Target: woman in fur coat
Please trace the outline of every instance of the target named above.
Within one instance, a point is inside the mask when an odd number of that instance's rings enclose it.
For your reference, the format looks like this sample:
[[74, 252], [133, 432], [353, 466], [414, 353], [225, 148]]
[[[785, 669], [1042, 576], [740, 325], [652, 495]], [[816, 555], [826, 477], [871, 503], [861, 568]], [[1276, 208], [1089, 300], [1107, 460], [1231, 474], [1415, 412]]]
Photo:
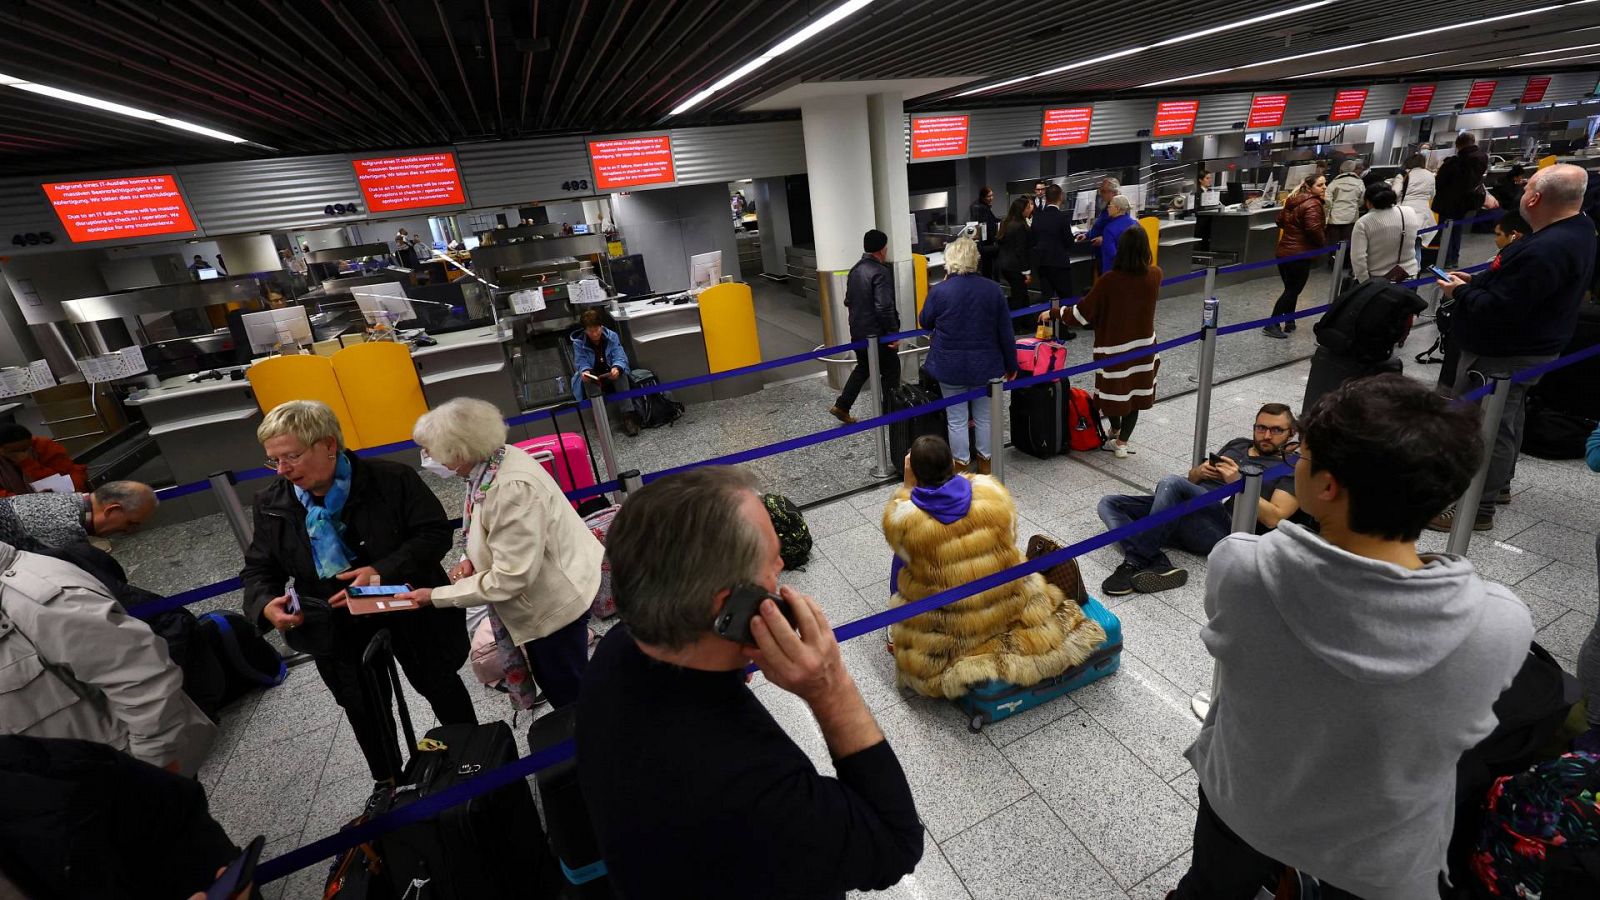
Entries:
[[[891, 626], [899, 683], [927, 696], [953, 698], [964, 695], [972, 686], [991, 679], [1026, 686], [1057, 675], [1087, 658], [1105, 639], [1104, 630], [1039, 574], [1033, 574]], [[1015, 544], [1015, 510], [1009, 492], [989, 475], [953, 474], [950, 447], [941, 437], [925, 436], [915, 441], [905, 460], [906, 482], [886, 504], [882, 530], [895, 555], [890, 581], [895, 605], [913, 602], [1021, 563], [1024, 557]]]

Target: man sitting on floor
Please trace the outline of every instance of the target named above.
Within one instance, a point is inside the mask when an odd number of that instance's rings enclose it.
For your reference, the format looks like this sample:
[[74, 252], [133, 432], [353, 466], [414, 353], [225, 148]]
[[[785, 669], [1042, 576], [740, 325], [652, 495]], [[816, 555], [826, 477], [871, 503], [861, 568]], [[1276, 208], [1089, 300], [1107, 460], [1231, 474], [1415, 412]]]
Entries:
[[[1233, 439], [1186, 474], [1162, 477], [1153, 495], [1109, 495], [1101, 499], [1097, 513], [1108, 529], [1115, 529], [1180, 504], [1241, 478], [1240, 465], [1247, 459], [1268, 469], [1286, 461], [1284, 453], [1297, 431], [1291, 408], [1279, 402], [1262, 405], [1256, 416], [1253, 437]], [[1171, 545], [1203, 557], [1231, 530], [1232, 498], [1225, 504], [1214, 504], [1117, 542], [1126, 557], [1100, 588], [1104, 596], [1124, 596], [1135, 592], [1156, 593], [1185, 585], [1189, 572], [1172, 564], [1161, 548]], [[1292, 474], [1263, 480], [1258, 516], [1258, 530], [1263, 533], [1299, 511]]]

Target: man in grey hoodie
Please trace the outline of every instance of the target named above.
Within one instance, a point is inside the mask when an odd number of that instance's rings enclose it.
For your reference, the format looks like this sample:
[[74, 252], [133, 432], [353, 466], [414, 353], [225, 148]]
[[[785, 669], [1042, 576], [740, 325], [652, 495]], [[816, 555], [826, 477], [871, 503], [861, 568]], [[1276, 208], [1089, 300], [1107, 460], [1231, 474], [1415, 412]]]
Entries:
[[1199, 776], [1200, 798], [1192, 864], [1171, 899], [1245, 900], [1289, 865], [1322, 881], [1324, 899], [1411, 900], [1436, 896], [1451, 833], [1457, 761], [1497, 724], [1492, 706], [1527, 656], [1533, 632], [1529, 611], [1508, 588], [1481, 580], [1469, 562], [1453, 555], [1418, 555], [1415, 542], [1430, 517], [1462, 493], [1483, 455], [1475, 409], [1457, 406], [1402, 375], [1385, 375], [1348, 383], [1324, 397], [1306, 417], [1295, 475], [1298, 501], [1321, 525], [1320, 537], [1286, 521], [1264, 536], [1236, 533], [1219, 543], [1209, 557], [1204, 642], [1217, 662], [1219, 688], [1200, 735], [1187, 753]]

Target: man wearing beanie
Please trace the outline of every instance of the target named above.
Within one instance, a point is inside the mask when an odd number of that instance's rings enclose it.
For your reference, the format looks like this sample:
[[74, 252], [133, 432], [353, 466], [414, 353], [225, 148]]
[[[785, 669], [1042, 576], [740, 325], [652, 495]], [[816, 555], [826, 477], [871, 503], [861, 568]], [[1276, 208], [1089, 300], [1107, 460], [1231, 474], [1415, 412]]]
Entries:
[[[866, 232], [863, 239], [863, 256], [851, 269], [848, 275], [845, 304], [849, 312], [850, 338], [852, 342], [899, 333], [900, 323], [895, 301], [892, 272], [886, 264], [888, 238], [884, 232], [874, 229]], [[856, 349], [856, 363], [830, 413], [842, 422], [852, 424], [858, 420], [850, 415], [850, 410], [869, 376], [869, 353], [873, 348]], [[898, 342], [876, 344], [883, 394], [886, 398], [901, 379], [897, 351]]]

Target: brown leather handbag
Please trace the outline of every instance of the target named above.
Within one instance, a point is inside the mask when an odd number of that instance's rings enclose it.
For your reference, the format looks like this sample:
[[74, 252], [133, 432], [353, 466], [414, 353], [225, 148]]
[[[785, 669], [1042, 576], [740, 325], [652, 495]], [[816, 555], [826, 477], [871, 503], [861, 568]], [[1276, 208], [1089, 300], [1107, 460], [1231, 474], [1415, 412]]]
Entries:
[[[1082, 606], [1088, 602], [1088, 597], [1076, 559], [1070, 559], [1042, 571], [1047, 582], [1060, 588], [1066, 596]], [[1026, 556], [1030, 560], [1062, 549], [1062, 545], [1047, 536], [1036, 534], [1031, 537], [1027, 545]]]

